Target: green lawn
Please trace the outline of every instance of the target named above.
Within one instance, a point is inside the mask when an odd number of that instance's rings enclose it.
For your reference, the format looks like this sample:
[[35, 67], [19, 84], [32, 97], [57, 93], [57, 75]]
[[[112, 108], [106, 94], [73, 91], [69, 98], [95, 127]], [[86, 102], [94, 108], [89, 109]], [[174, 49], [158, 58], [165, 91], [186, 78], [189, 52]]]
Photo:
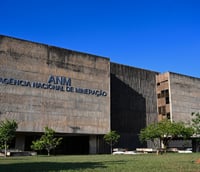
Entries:
[[77, 171], [86, 172], [147, 172], [200, 172], [200, 165], [193, 162], [200, 158], [200, 153], [186, 154], [182, 154], [170, 153], [172, 154], [157, 155], [153, 154], [133, 155], [96, 155], [74, 156], [43, 156], [21, 157], [8, 157], [6, 158], [0, 157], [0, 172], [54, 172], [52, 171], [61, 172], [69, 171], [73, 172]]

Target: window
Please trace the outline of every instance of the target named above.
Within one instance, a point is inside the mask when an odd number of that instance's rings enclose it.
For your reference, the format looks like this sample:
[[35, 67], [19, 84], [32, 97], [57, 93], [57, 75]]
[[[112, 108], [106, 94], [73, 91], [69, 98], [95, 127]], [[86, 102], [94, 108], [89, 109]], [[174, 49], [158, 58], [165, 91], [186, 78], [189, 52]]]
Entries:
[[160, 94], [159, 92], [157, 95], [158, 98], [169, 97], [169, 90], [168, 89], [166, 90], [162, 90]]
[[169, 95], [169, 90], [168, 89], [166, 90], [162, 90], [161, 93], [161, 97], [168, 97]]
[[164, 114], [162, 115], [166, 114], [166, 107], [164, 106], [162, 106], [158, 108], [159, 114]]
[[167, 113], [167, 119], [170, 119], [170, 113]]
[[166, 104], [167, 104], [171, 103], [169, 101], [169, 97], [166, 97], [165, 100]]

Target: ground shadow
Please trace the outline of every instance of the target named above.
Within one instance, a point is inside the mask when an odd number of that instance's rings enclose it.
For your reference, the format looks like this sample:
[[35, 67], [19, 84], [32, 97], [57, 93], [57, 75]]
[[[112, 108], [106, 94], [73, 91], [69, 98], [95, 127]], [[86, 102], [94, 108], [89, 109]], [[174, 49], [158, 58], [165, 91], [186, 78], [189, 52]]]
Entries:
[[105, 168], [107, 168], [108, 167], [104, 164], [115, 163], [113, 164], [120, 163], [125, 163], [122, 161], [108, 161], [104, 162], [39, 162], [25, 163], [27, 162], [19, 163], [14, 163], [4, 164], [0, 164], [0, 171], [3, 172], [44, 172], [55, 171], [80, 170], [80, 171], [86, 169]]
[[85, 169], [106, 168], [102, 163], [98, 162], [82, 162], [84, 163], [78, 162], [65, 162], [67, 163], [61, 162], [36, 162], [32, 163], [26, 163], [8, 164], [1, 164], [0, 167], [0, 171], [3, 172], [45, 172], [52, 171], [77, 170]]

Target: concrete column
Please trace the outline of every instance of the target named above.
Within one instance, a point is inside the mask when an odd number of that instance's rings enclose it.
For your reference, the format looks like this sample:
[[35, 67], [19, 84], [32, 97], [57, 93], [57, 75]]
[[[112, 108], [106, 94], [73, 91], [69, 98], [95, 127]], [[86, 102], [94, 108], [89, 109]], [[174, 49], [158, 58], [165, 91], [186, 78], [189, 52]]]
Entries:
[[97, 140], [95, 135], [91, 135], [89, 138], [89, 154], [96, 154], [97, 152]]
[[22, 150], [22, 152], [25, 148], [25, 136], [21, 135], [16, 135], [15, 148], [16, 149]]

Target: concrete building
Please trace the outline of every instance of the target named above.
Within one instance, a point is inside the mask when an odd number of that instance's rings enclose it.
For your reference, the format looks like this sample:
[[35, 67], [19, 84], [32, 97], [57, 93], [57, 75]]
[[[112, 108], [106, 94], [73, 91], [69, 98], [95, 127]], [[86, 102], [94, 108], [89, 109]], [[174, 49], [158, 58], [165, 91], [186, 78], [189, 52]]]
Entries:
[[30, 150], [30, 143], [35, 139], [43, 132], [45, 126], [52, 128], [60, 135], [64, 138], [60, 149], [62, 153], [71, 154], [76, 154], [101, 153], [105, 151], [101, 144], [103, 135], [110, 131], [110, 63], [109, 59], [92, 55], [59, 48], [8, 37], [0, 36], [0, 120], [9, 119], [14, 119], [18, 122], [18, 126], [15, 144], [15, 148], [22, 150]]
[[200, 110], [200, 79], [198, 78], [183, 75], [170, 72], [165, 73], [157, 75], [156, 77], [157, 89], [157, 103], [159, 120], [166, 118], [176, 122], [181, 121], [186, 122], [190, 122], [191, 120], [191, 113], [194, 112], [199, 112]]
[[156, 94], [156, 78], [157, 72], [126, 66], [120, 64], [112, 63], [110, 64], [111, 82], [111, 126], [112, 130], [116, 130], [120, 134], [121, 138], [119, 142], [116, 146], [132, 150], [134, 150], [139, 147], [144, 146], [142, 147], [151, 146], [149, 142], [148, 145], [141, 145], [141, 142], [139, 140], [138, 135], [141, 129], [146, 127], [148, 124], [157, 122], [157, 117]]
[[28, 151], [33, 140], [39, 138], [44, 131], [44, 127], [47, 126], [55, 130], [57, 136], [63, 137], [62, 144], [57, 148], [56, 153], [67, 154], [90, 154], [105, 153], [109, 152], [109, 148], [103, 140], [103, 136], [111, 130], [116, 130], [121, 136], [119, 142], [116, 147], [133, 150], [139, 147], [152, 147], [151, 142], [146, 145], [142, 145], [139, 141], [138, 135], [141, 129], [164, 118], [168, 118], [175, 121], [189, 121], [191, 118], [191, 112], [199, 111], [200, 91], [200, 79], [173, 73], [158, 74], [158, 72], [146, 70], [120, 64], [112, 63], [109, 58], [74, 51], [42, 44], [4, 36], [0, 36], [0, 120], [9, 119], [17, 120], [18, 126], [16, 137], [11, 146], [17, 149]]
[[[157, 89], [157, 94], [158, 120], [167, 119], [165, 118], [172, 120], [170, 121], [190, 123], [192, 118], [192, 112], [200, 112], [200, 79], [198, 78], [183, 75], [170, 72], [165, 72], [167, 73], [157, 75], [156, 77]], [[169, 147], [176, 147], [182, 149], [185, 147], [188, 147], [193, 148], [194, 153], [195, 152], [199, 152], [200, 150], [200, 146], [197, 141], [196, 139], [192, 139], [188, 140], [175, 140], [170, 142]]]

